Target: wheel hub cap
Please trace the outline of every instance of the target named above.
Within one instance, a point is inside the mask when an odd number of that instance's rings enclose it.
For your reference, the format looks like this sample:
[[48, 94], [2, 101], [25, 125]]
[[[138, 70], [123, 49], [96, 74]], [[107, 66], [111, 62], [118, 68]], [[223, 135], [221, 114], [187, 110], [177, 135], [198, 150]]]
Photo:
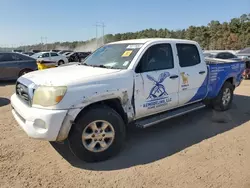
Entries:
[[227, 89], [223, 92], [223, 95], [222, 99], [223, 105], [227, 105], [230, 101], [231, 97], [231, 93], [229, 88], [225, 88]]
[[98, 121], [91, 122], [91, 123], [87, 125], [83, 131], [82, 136], [82, 142], [85, 148], [90, 151], [93, 152], [101, 152], [109, 148], [113, 141], [115, 136], [115, 132], [113, 126], [109, 123], [106, 121], [102, 120], [98, 120]]

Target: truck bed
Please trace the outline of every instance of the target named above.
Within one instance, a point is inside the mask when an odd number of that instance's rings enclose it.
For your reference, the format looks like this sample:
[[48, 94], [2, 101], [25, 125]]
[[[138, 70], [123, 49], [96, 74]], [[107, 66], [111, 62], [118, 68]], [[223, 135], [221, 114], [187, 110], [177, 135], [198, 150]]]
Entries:
[[244, 71], [245, 67], [245, 62], [239, 59], [235, 59], [225, 60], [213, 58], [205, 58], [205, 61], [207, 65], [208, 71], [207, 83], [208, 85], [208, 91], [207, 98], [211, 98], [216, 97], [224, 83], [227, 79], [228, 79], [236, 85], [234, 86], [238, 86], [242, 80], [243, 79], [242, 75]]

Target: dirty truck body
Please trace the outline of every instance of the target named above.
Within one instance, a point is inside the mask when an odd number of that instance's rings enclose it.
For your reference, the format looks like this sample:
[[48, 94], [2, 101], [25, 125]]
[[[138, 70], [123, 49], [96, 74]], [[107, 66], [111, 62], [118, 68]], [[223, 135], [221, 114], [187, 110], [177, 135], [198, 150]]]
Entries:
[[228, 110], [232, 102], [234, 89], [241, 84], [244, 67], [244, 62], [232, 60], [204, 59], [202, 50], [196, 42], [187, 40], [169, 39], [139, 39], [116, 42], [108, 44], [98, 49], [82, 63], [50, 69], [32, 72], [19, 78], [16, 84], [16, 92], [11, 96], [12, 112], [17, 122], [30, 137], [51, 141], [63, 141], [67, 139], [72, 152], [81, 159], [88, 162], [100, 161], [105, 160], [119, 153], [125, 141], [127, 125], [131, 125], [143, 128], [153, 125], [165, 120], [208, 106], [220, 111]]

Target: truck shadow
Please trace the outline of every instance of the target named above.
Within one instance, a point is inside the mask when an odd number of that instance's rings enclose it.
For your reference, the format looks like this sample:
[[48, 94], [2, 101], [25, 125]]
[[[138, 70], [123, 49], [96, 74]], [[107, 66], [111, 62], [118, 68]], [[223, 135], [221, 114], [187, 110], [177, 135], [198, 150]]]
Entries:
[[10, 100], [6, 98], [0, 97], [0, 107], [5, 106], [9, 104], [10, 104]]
[[107, 161], [96, 163], [84, 163], [74, 156], [71, 153], [67, 142], [60, 144], [50, 143], [72, 166], [79, 168], [98, 171], [99, 170], [105, 171], [123, 169], [138, 165], [148, 164], [172, 155], [200, 142], [237, 127], [250, 120], [250, 112], [249, 105], [242, 105], [245, 104], [250, 104], [250, 96], [235, 95], [234, 102], [231, 109], [226, 112], [217, 112], [210, 109], [204, 109], [170, 120], [164, 122], [146, 129], [136, 130], [129, 130], [126, 146], [120, 154]]
[[2, 86], [15, 85], [16, 83], [15, 79], [14, 81], [0, 81], [0, 88]]

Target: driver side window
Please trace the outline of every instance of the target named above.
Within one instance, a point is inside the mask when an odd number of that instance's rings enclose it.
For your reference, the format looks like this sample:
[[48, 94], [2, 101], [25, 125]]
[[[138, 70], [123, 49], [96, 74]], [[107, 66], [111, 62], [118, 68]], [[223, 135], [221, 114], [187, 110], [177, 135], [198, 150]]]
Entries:
[[157, 44], [148, 48], [144, 54], [143, 55], [138, 65], [137, 64], [136, 73], [138, 73], [147, 72], [161, 70], [170, 69], [174, 68], [174, 63], [172, 49], [170, 44]]

